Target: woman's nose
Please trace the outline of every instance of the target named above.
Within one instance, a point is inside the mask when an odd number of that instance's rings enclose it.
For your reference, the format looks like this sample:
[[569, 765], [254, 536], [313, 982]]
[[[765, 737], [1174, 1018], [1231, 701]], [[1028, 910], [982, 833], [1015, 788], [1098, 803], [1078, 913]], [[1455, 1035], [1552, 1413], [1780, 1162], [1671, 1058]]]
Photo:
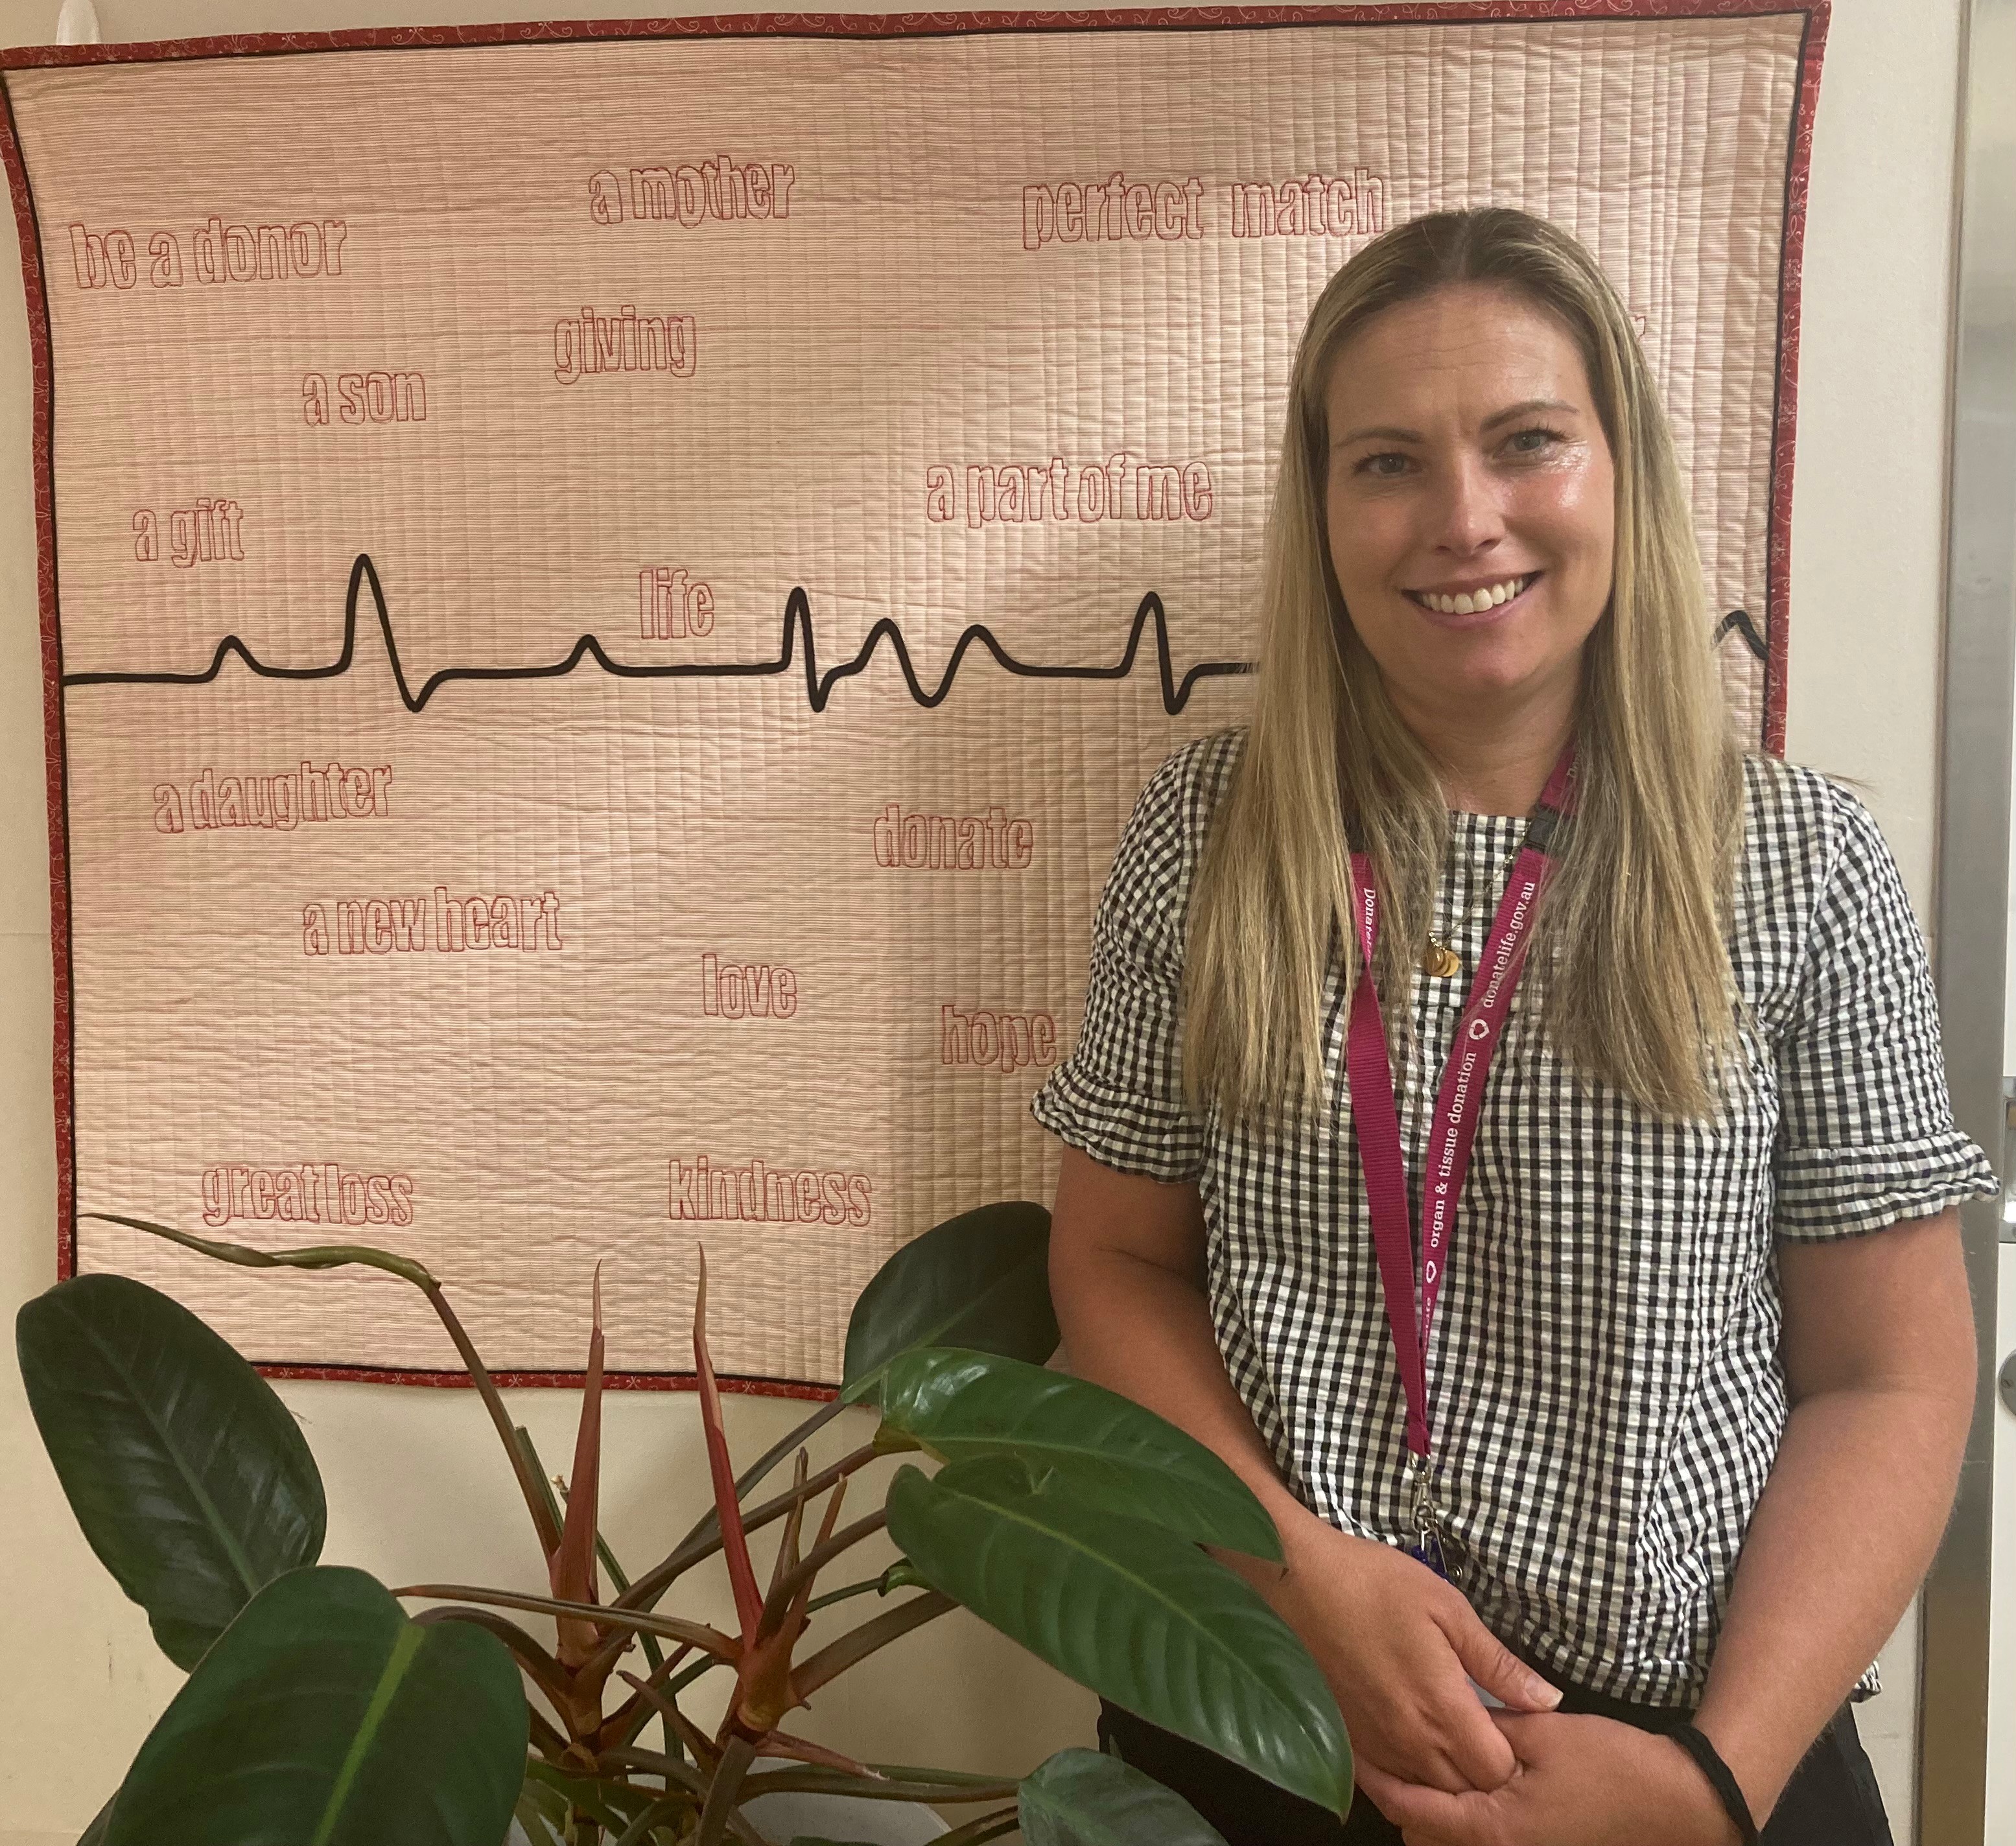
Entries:
[[1427, 509], [1431, 529], [1426, 535], [1438, 551], [1466, 556], [1489, 545], [1503, 536], [1504, 521], [1495, 485], [1481, 458], [1459, 455], [1437, 471], [1435, 486]]

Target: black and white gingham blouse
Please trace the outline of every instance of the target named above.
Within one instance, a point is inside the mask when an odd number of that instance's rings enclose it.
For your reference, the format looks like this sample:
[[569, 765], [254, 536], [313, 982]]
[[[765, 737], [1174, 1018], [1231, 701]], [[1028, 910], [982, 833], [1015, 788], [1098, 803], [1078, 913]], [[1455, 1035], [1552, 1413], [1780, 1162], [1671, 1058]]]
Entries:
[[[1540, 1664], [1592, 1690], [1655, 1705], [1697, 1704], [1745, 1528], [1773, 1463], [1786, 1414], [1773, 1242], [1866, 1233], [1996, 1189], [1986, 1160], [1952, 1121], [1925, 952], [1892, 859], [1865, 808], [1814, 772], [1753, 758], [1731, 947], [1737, 981], [1750, 1009], [1738, 1095], [1716, 1121], [1674, 1125], [1563, 1066], [1517, 999], [1486, 1092], [1428, 1361], [1439, 1503], [1473, 1561], [1467, 1592], [1485, 1623]], [[1334, 1126], [1312, 1132], [1237, 1132], [1190, 1111], [1180, 1095], [1178, 996], [1190, 883], [1208, 820], [1244, 739], [1230, 731], [1179, 750], [1143, 793], [1120, 845], [1096, 920], [1082, 1033], [1032, 1106], [1043, 1126], [1111, 1168], [1200, 1186], [1207, 1222], [1210, 1304], [1226, 1367], [1293, 1492], [1342, 1530], [1396, 1544], [1409, 1535], [1402, 1398], [1385, 1319], [1341, 1063], [1345, 1024], [1336, 967], [1326, 995]], [[1413, 1002], [1419, 1049], [1395, 1078], [1416, 1205], [1435, 1085], [1525, 823], [1517, 818], [1456, 815], [1434, 930], [1463, 961], [1456, 977], [1416, 977]]]

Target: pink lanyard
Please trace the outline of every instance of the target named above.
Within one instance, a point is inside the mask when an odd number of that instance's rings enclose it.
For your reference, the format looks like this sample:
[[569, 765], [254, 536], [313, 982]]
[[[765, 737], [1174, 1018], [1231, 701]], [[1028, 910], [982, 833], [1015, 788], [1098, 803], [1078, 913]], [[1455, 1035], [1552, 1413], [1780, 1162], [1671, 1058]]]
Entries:
[[1467, 1176], [1484, 1087], [1529, 944], [1529, 927], [1555, 865], [1548, 851], [1558, 822], [1574, 812], [1572, 743], [1559, 760], [1539, 798], [1496, 913], [1437, 1095], [1424, 1190], [1418, 1309], [1407, 1182], [1384, 1027], [1371, 975], [1378, 932], [1378, 898], [1367, 855], [1351, 853], [1358, 931], [1366, 970], [1355, 984], [1346, 1043], [1346, 1065], [1386, 1311], [1406, 1403], [1406, 1439], [1417, 1480], [1419, 1515], [1433, 1516], [1424, 1477], [1431, 1441], [1425, 1366], [1454, 1212]]

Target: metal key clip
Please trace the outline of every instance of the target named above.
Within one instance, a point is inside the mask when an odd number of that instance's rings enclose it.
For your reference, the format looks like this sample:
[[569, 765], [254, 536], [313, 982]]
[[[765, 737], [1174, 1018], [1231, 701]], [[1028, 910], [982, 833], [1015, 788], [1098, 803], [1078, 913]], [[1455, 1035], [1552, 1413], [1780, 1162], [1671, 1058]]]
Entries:
[[1412, 1521], [1417, 1533], [1425, 1537], [1435, 1531], [1438, 1523], [1438, 1513], [1433, 1500], [1427, 1469], [1421, 1456], [1409, 1453], [1407, 1471], [1413, 1492]]
[[1409, 1455], [1409, 1473], [1413, 1487], [1412, 1520], [1417, 1539], [1409, 1553], [1449, 1582], [1460, 1587], [1467, 1574], [1468, 1556], [1463, 1547], [1449, 1534], [1432, 1495], [1428, 1469], [1420, 1456]]

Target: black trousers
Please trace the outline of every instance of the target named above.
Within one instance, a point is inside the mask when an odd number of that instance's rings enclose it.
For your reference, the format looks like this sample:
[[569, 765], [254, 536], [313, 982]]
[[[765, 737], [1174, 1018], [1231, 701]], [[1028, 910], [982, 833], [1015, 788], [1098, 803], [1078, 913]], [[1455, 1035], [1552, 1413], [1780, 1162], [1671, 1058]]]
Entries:
[[[1111, 1705], [1103, 1704], [1098, 1733], [1102, 1746], [1114, 1750], [1127, 1763], [1183, 1796], [1233, 1846], [1400, 1846], [1402, 1834], [1361, 1792], [1345, 1820], [1266, 1782], [1242, 1767]], [[1849, 1707], [1845, 1705], [1796, 1772], [1761, 1835], [1765, 1846], [1893, 1846], [1892, 1837], [1871, 1767], [1860, 1743]], [[1649, 1731], [1665, 1729], [1680, 1714], [1635, 1706], [1564, 1686], [1561, 1711], [1613, 1718]]]

